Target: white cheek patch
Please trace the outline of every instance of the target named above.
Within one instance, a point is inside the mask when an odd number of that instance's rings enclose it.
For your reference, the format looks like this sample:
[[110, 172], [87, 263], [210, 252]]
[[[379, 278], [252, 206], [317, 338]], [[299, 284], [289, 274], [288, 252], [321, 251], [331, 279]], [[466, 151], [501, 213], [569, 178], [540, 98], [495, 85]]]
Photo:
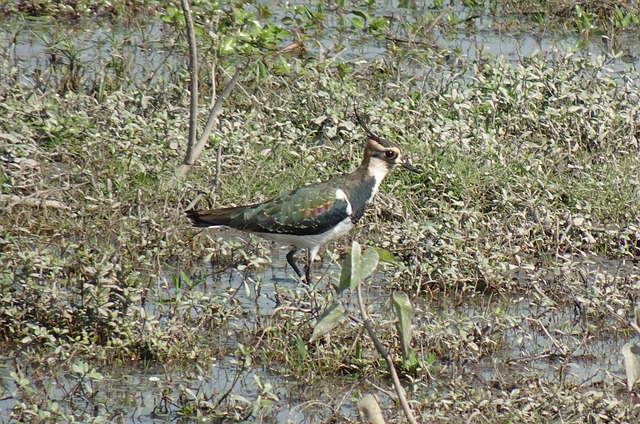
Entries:
[[352, 206], [344, 191], [340, 189], [337, 189], [336, 192], [335, 196], [337, 200], [345, 200], [347, 203], [346, 213], [350, 216], [352, 215]]
[[381, 181], [385, 178], [389, 171], [388, 165], [385, 161], [378, 158], [372, 158], [369, 165], [369, 176], [374, 177], [377, 182]]
[[375, 181], [373, 190], [371, 195], [368, 201], [371, 201], [375, 195], [382, 181], [386, 176], [390, 172], [386, 162], [382, 160], [376, 158], [372, 158], [370, 162], [369, 169], [369, 176], [374, 178]]

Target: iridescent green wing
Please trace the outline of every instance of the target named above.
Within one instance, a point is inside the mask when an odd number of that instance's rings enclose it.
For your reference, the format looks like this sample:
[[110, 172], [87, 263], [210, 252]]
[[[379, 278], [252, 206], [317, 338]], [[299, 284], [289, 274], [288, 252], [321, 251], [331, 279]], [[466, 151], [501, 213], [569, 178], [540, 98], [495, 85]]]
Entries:
[[231, 223], [233, 227], [254, 232], [308, 235], [323, 233], [352, 215], [352, 209], [343, 191], [336, 189], [334, 185], [318, 184], [319, 185], [305, 187], [280, 195], [266, 202], [233, 217]]

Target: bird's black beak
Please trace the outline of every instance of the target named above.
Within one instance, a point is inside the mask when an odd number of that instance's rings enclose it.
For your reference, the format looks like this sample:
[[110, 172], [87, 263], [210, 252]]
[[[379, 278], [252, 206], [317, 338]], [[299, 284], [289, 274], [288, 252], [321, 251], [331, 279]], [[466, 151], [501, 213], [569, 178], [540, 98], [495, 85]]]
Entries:
[[420, 174], [421, 172], [420, 170], [412, 165], [405, 161], [402, 162], [401, 167], [415, 173]]

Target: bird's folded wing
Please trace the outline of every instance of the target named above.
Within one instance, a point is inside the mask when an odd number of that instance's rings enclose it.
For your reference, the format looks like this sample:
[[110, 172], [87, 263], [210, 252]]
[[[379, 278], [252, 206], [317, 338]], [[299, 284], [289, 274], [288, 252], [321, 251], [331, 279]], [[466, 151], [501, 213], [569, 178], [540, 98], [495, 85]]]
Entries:
[[329, 230], [333, 227], [351, 216], [352, 208], [345, 194], [340, 190], [315, 186], [316, 187], [304, 187], [281, 195], [253, 208], [244, 211], [231, 218], [230, 225], [236, 228], [259, 233], [271, 233], [305, 235], [319, 234]]

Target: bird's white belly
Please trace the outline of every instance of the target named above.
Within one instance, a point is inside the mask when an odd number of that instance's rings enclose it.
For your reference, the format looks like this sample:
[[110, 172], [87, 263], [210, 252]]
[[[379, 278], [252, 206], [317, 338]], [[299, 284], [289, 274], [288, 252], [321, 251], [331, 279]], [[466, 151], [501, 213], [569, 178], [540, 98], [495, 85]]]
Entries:
[[310, 235], [299, 235], [270, 233], [254, 233], [257, 235], [266, 239], [287, 245], [292, 245], [298, 247], [298, 248], [309, 249], [320, 246], [337, 239], [343, 236], [353, 228], [353, 224], [350, 218], [346, 218], [333, 228], [323, 233]]

